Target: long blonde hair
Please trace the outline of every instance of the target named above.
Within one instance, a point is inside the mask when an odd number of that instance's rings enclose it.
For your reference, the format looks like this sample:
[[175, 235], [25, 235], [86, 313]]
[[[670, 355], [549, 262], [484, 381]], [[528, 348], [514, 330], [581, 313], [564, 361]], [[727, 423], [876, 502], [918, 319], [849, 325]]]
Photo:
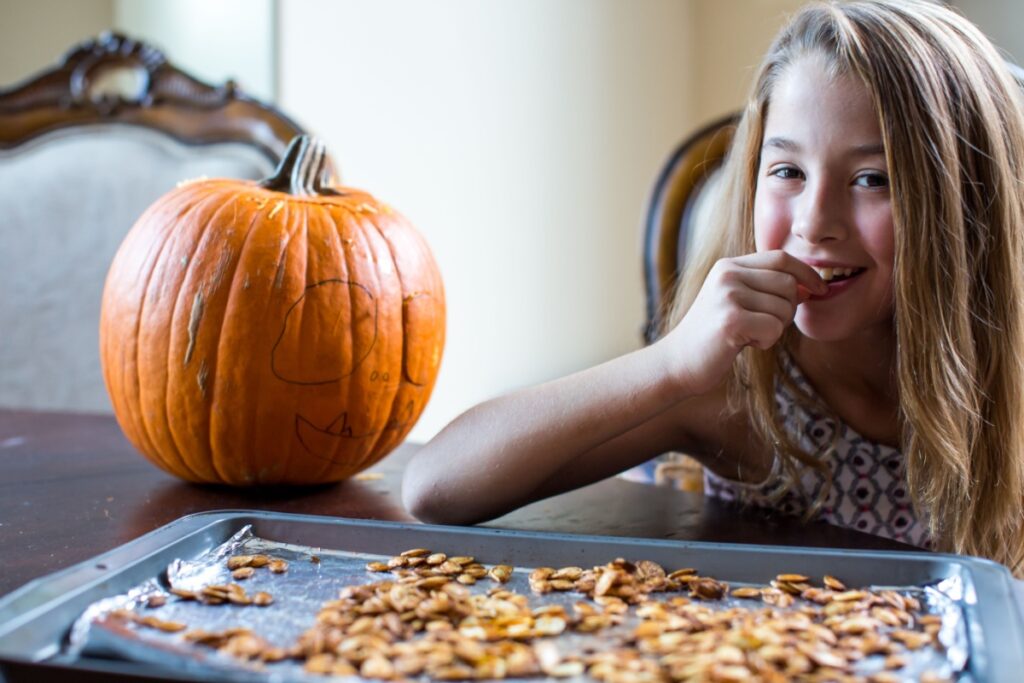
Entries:
[[[977, 28], [949, 8], [924, 0], [852, 0], [808, 5], [780, 33], [764, 59], [726, 162], [718, 210], [702, 248], [688, 263], [678, 289], [670, 326], [684, 316], [716, 260], [754, 251], [752, 210], [765, 117], [775, 83], [794, 61], [805, 56], [823, 57], [833, 75], [851, 74], [864, 82], [878, 113], [890, 176], [895, 243], [894, 316], [902, 449], [906, 459], [906, 475], [916, 510], [925, 515], [938, 549], [988, 557], [1008, 565], [1016, 574], [1024, 573], [1024, 209], [1024, 96], [1002, 57]], [[774, 406], [775, 381], [782, 377], [778, 350], [747, 349], [739, 357], [731, 384], [736, 407], [744, 405], [764, 443], [774, 445], [788, 470], [823, 466], [816, 455], [802, 452], [777, 421]], [[789, 345], [795, 332], [791, 329], [778, 347]]]

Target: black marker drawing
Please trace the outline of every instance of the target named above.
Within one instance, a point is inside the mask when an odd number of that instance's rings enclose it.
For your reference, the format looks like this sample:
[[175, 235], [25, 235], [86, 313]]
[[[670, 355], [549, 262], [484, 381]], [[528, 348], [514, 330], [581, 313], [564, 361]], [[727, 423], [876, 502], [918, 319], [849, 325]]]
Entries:
[[[358, 283], [339, 279], [329, 279], [307, 286], [300, 298], [289, 307], [271, 353], [271, 372], [281, 381], [298, 386], [319, 386], [335, 383], [354, 374], [369, 356], [376, 343], [378, 335], [378, 301], [368, 288]], [[364, 432], [350, 422], [349, 411], [344, 409], [326, 425], [320, 426], [301, 414], [295, 414], [295, 435], [308, 454], [322, 460], [333, 461], [332, 454], [338, 450], [339, 439], [361, 439], [378, 436], [384, 432], [404, 430], [415, 422], [417, 402], [408, 399], [395, 414], [380, 428]], [[340, 338], [334, 343], [330, 338], [321, 338], [316, 349], [289, 348], [286, 340], [296, 339], [298, 335], [289, 335], [290, 325], [299, 325], [305, 316], [326, 312], [325, 319], [345, 309], [353, 311], [372, 311], [372, 321], [367, 314], [354, 324], [372, 324], [372, 335], [368, 341], [352, 349], [348, 359], [340, 354], [345, 349]], [[421, 390], [429, 384], [430, 378], [413, 377], [409, 367], [408, 344], [403, 344], [400, 383]], [[415, 308], [433, 298], [430, 292], [418, 292], [403, 299], [403, 324], [416, 317]], [[293, 359], [308, 357], [310, 353], [326, 354], [329, 361], [312, 368], [300, 369]], [[373, 370], [369, 381], [390, 381], [390, 373]], [[345, 321], [335, 326], [339, 334], [349, 334], [354, 321]], [[339, 307], [339, 297], [344, 297], [349, 303], [347, 307]]]
[[[352, 375], [369, 355], [376, 343], [378, 332], [378, 309], [377, 300], [368, 288], [358, 283], [337, 279], [328, 279], [306, 287], [302, 296], [289, 307], [279, 335], [271, 351], [271, 370], [277, 378], [287, 383], [305, 386], [315, 386], [333, 383]], [[317, 307], [328, 307], [332, 312], [337, 308], [331, 302], [334, 297], [341, 296], [340, 292], [352, 302], [350, 308], [353, 312], [363, 310], [372, 310], [372, 338], [360, 348], [353, 348], [349, 360], [339, 356], [344, 345], [339, 342], [332, 347], [328, 340], [320, 340], [317, 349], [293, 349], [285, 347], [278, 351], [286, 337], [290, 324], [301, 324], [301, 316], [296, 314], [310, 306], [315, 313]], [[297, 367], [288, 367], [289, 360], [302, 357], [311, 353], [335, 353], [339, 355], [323, 366], [305, 371], [312, 374], [304, 375]], [[338, 333], [352, 328], [352, 321], [337, 327]]]
[[415, 401], [409, 400], [402, 406], [401, 410], [380, 429], [357, 434], [350, 423], [347, 410], [342, 412], [323, 428], [317, 426], [301, 415], [296, 415], [295, 426], [296, 436], [307, 452], [322, 460], [333, 461], [331, 455], [335, 452], [339, 439], [360, 439], [378, 435], [384, 432], [402, 429], [412, 424], [415, 411]]

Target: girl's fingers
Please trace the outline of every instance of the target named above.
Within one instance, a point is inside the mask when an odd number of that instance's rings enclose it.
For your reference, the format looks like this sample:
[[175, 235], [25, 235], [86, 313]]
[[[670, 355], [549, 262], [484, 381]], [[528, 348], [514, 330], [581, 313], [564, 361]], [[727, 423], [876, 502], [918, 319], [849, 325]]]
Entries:
[[790, 273], [766, 269], [748, 268], [741, 268], [738, 273], [738, 279], [746, 287], [752, 290], [782, 297], [796, 304], [800, 302], [798, 290], [802, 285]]
[[828, 292], [828, 286], [811, 266], [791, 255], [781, 250], [753, 253], [733, 259], [736, 264], [751, 269], [769, 270], [787, 273], [795, 278], [799, 284], [804, 285], [811, 293], [822, 294]]
[[751, 313], [756, 314], [762, 313], [770, 315], [787, 325], [792, 321], [795, 315], [797, 302], [788, 298], [769, 293], [749, 289], [736, 295], [736, 301], [742, 308]]

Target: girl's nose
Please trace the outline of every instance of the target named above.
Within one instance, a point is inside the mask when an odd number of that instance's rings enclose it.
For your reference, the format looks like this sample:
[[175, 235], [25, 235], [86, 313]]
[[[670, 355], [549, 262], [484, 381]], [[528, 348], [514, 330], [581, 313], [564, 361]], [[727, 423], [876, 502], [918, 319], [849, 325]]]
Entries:
[[825, 182], [809, 182], [798, 198], [794, 212], [792, 228], [793, 234], [810, 243], [818, 243], [826, 241], [843, 239], [846, 233], [842, 209], [842, 197], [831, 191]]

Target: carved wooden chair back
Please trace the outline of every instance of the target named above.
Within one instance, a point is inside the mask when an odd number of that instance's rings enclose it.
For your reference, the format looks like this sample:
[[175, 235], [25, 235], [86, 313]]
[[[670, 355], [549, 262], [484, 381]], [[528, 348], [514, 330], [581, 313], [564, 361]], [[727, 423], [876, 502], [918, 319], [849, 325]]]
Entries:
[[172, 65], [158, 49], [117, 34], [107, 34], [71, 49], [56, 66], [0, 93], [0, 310], [6, 329], [0, 336], [0, 407], [108, 412], [110, 408], [99, 365], [98, 326], [101, 295], [107, 269], [126, 232], [146, 207], [182, 180], [201, 176], [257, 178], [269, 176], [292, 137], [304, 131], [283, 113], [242, 93], [231, 81], [216, 87], [204, 84]]
[[643, 224], [644, 235], [643, 250], [646, 303], [645, 342], [650, 343], [660, 335], [676, 284], [696, 239], [703, 212], [712, 204], [709, 200], [717, 188], [718, 175], [738, 121], [738, 115], [733, 114], [718, 120], [687, 137], [672, 151], [660, 171], [648, 201]]

